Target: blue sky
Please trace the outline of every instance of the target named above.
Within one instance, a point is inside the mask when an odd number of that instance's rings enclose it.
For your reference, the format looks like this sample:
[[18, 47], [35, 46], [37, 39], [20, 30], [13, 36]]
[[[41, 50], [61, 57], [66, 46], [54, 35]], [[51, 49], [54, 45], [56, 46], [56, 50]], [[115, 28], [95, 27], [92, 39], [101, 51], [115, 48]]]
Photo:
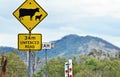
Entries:
[[[81, 36], [91, 35], [92, 36], [96, 36], [102, 38], [115, 45], [119, 47], [120, 47], [120, 5], [120, 0], [36, 0], [39, 5], [43, 7], [43, 8], [48, 14], [48, 16], [38, 25], [32, 30], [32, 33], [41, 33], [43, 37], [43, 41], [48, 42], [46, 41], [51, 41], [59, 39], [64, 36], [70, 34], [77, 34]], [[17, 37], [19, 33], [28, 33], [28, 30], [11, 14], [26, 0], [0, 0], [0, 42], [0, 46], [9, 46], [18, 48], [17, 47]]]

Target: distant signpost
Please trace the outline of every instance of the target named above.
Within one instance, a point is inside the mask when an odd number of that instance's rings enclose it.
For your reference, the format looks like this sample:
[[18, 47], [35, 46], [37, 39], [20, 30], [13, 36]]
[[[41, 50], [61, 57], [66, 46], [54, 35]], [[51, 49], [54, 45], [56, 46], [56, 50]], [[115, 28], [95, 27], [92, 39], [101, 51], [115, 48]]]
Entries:
[[[47, 66], [47, 50], [54, 48], [54, 43], [50, 42], [43, 42], [42, 45], [42, 49], [45, 50], [45, 59], [46, 65]], [[45, 77], [47, 77], [47, 73], [45, 73]], [[46, 70], [47, 72], [48, 66], [47, 68], [46, 66]]]
[[43, 42], [42, 45], [42, 49], [50, 49], [54, 48], [54, 43], [50, 42]]

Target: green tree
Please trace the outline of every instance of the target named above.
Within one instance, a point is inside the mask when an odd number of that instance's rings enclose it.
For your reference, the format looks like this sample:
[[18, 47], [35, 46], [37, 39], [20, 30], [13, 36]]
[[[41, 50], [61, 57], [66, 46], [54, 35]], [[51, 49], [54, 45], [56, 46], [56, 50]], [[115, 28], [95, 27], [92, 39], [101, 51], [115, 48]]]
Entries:
[[[49, 75], [47, 76], [50, 77], [59, 77], [64, 76], [64, 66], [66, 59], [58, 57], [56, 58], [54, 58], [48, 61], [47, 65], [46, 65], [42, 67], [41, 68], [36, 75], [33, 76], [35, 77], [40, 77], [45, 74]], [[46, 70], [47, 67], [47, 72]]]
[[[75, 55], [72, 59], [73, 61], [73, 76], [76, 77], [120, 77], [120, 67], [119, 69], [120, 64], [120, 60], [115, 58], [111, 59], [107, 58], [102, 59], [98, 59], [93, 57], [89, 57], [86, 55], [82, 55], [82, 56], [78, 58], [78, 56], [76, 59]], [[48, 77], [64, 77], [64, 64], [66, 61], [66, 59], [58, 57], [59, 58], [54, 58], [48, 61], [48, 65], [43, 65], [45, 66], [41, 67], [37, 74], [34, 75], [34, 77], [43, 77], [44, 74], [47, 73]], [[47, 66], [47, 71], [45, 71], [45, 70]]]
[[14, 52], [11, 52], [3, 55], [6, 55], [8, 59], [7, 68], [7, 73], [6, 71], [7, 77], [26, 77], [26, 72], [27, 74], [26, 67], [26, 66], [24, 62], [23, 62], [18, 54]]

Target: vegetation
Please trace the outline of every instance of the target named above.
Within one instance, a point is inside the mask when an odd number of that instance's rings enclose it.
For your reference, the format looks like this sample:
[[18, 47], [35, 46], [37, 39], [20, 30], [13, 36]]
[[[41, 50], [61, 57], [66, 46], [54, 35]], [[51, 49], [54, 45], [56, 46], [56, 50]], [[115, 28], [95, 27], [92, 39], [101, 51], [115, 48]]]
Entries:
[[32, 77], [41, 77], [46, 74], [47, 74], [48, 77], [59, 77], [64, 76], [64, 62], [67, 60], [59, 57], [58, 58], [54, 58], [50, 60], [47, 64], [48, 65], [46, 65], [42, 67], [41, 68], [39, 72]]
[[[111, 57], [105, 57], [101, 59], [100, 56], [103, 55], [103, 56], [105, 55], [101, 52], [98, 53], [96, 50], [92, 50], [94, 51], [87, 55], [83, 55], [79, 57], [77, 57], [73, 56], [72, 61], [73, 59], [73, 73], [74, 77], [120, 77], [120, 67], [119, 69], [120, 65], [120, 53], [116, 54], [118, 55], [116, 59], [116, 56], [115, 58]], [[69, 61], [68, 60], [64, 58], [59, 57], [51, 59], [47, 63], [47, 65], [45, 65], [41, 66], [38, 72], [33, 75], [33, 77], [44, 77], [44, 75], [47, 75], [47, 77], [64, 77], [64, 66], [65, 62]], [[9, 52], [11, 53], [3, 54], [8, 57], [7, 72], [6, 71], [7, 77], [26, 77], [27, 75], [27, 71], [25, 63], [21, 59], [21, 58], [18, 54], [17, 52]], [[37, 58], [36, 64], [39, 64], [40, 62], [40, 58]], [[92, 55], [96, 55], [100, 58], [96, 58], [96, 56], [90, 56]], [[1, 62], [1, 58], [0, 56], [0, 60]]]
[[[17, 53], [18, 52], [9, 52], [11, 53], [3, 54], [8, 57], [7, 69], [6, 73], [6, 77], [26, 77], [27, 75], [26, 76], [27, 73], [26, 66], [24, 62], [22, 61], [20, 57]], [[0, 61], [1, 63], [1, 58]], [[1, 71], [1, 70], [0, 69], [0, 71]]]
[[[119, 73], [120, 69], [119, 67], [120, 65], [120, 60], [115, 58], [108, 58], [100, 59], [93, 57], [89, 57], [85, 55], [84, 55], [79, 58], [79, 59], [75, 57], [73, 57], [73, 73], [74, 77], [120, 77], [120, 71]], [[38, 73], [33, 76], [34, 77], [43, 77], [44, 74], [47, 74], [48, 76], [49, 77], [64, 77], [64, 64], [67, 60], [63, 58], [57, 57], [59, 58], [54, 58], [50, 60], [49, 61], [47, 65], [46, 67], [46, 65], [41, 68], [38, 72]], [[47, 73], [45, 70], [47, 66]]]

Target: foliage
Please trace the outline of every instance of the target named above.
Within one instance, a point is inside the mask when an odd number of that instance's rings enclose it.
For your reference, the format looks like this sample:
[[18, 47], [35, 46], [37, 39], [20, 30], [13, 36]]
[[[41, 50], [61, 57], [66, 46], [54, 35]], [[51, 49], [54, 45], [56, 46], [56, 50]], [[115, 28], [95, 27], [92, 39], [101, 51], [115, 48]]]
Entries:
[[3, 55], [7, 56], [8, 60], [7, 67], [6, 76], [9, 77], [26, 77], [26, 72], [27, 72], [25, 63], [23, 62], [18, 54], [19, 53], [13, 52], [11, 52]]
[[47, 77], [59, 77], [64, 76], [64, 64], [66, 60], [67, 59], [65, 59], [58, 57], [59, 58], [54, 58], [50, 60], [47, 64], [48, 65], [46, 65], [42, 67], [41, 68], [37, 74], [33, 76], [36, 77], [41, 77], [46, 74], [49, 76]]
[[[73, 57], [73, 73], [74, 77], [119, 77], [120, 75], [120, 71], [119, 73], [120, 69], [119, 67], [120, 65], [120, 60], [116, 59], [111, 59], [105, 58], [101, 60], [96, 58], [92, 57], [91, 58], [86, 56], [87, 55], [84, 55], [79, 58], [81, 59], [76, 59], [76, 57]], [[59, 58], [54, 58], [50, 60], [49, 61], [47, 66], [45, 64], [34, 77], [43, 77], [44, 74], [47, 73], [48, 77], [64, 77], [64, 64], [66, 61], [66, 59], [58, 57]], [[47, 67], [47, 69], [48, 67], [47, 72], [45, 72], [45, 68]], [[81, 61], [78, 61], [79, 60]]]
[[82, 69], [79, 69], [79, 71], [76, 75], [75, 73], [75, 77], [119, 77], [120, 75], [120, 73], [117, 71], [120, 71], [119, 65], [120, 67], [120, 61], [119, 60], [111, 59], [113, 60], [107, 59], [101, 60], [94, 58], [89, 58], [87, 59], [83, 62], [78, 64], [80, 65]]

